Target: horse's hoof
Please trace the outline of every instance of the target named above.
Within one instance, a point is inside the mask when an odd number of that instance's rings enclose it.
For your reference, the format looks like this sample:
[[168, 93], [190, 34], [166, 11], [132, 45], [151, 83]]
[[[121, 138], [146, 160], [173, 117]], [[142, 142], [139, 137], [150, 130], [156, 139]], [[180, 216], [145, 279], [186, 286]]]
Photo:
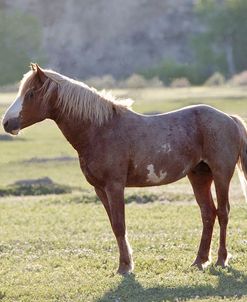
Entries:
[[134, 268], [134, 265], [132, 264], [120, 264], [119, 269], [118, 267], [117, 273], [124, 276], [124, 275], [128, 275], [132, 273]]
[[211, 262], [210, 260], [204, 261], [201, 260], [201, 259], [197, 259], [193, 262], [192, 266], [198, 268], [199, 270], [203, 270], [207, 268], [211, 263]]
[[216, 266], [223, 267], [221, 268], [226, 268], [228, 267], [228, 263], [229, 261], [232, 257], [231, 253], [230, 255], [229, 253], [226, 259], [219, 257], [216, 263]]
[[219, 267], [225, 268], [228, 267], [228, 261], [219, 259], [219, 261], [218, 259], [215, 265]]

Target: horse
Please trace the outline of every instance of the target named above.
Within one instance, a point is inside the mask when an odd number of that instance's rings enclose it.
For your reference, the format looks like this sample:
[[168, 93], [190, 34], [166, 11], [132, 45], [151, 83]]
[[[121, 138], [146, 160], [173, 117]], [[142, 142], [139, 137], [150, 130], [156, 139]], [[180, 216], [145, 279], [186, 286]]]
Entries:
[[[54, 121], [78, 154], [81, 169], [87, 180], [94, 188], [106, 211], [119, 248], [119, 260], [118, 273], [125, 274], [132, 272], [134, 267], [131, 247], [128, 240], [125, 220], [124, 187], [140, 187], [157, 186], [171, 183], [187, 176], [192, 186], [195, 198], [200, 208], [203, 227], [198, 251], [193, 265], [203, 270], [211, 261], [210, 251], [213, 228], [217, 216], [220, 227], [220, 234], [217, 264], [223, 267], [227, 266], [229, 256], [226, 245], [226, 234], [230, 208], [229, 199], [229, 186], [236, 166], [239, 167], [242, 182], [246, 198], [247, 176], [247, 128], [243, 120], [239, 117], [229, 115], [207, 105], [197, 105], [188, 107], [162, 114], [148, 116], [134, 112], [131, 108], [131, 100], [120, 100], [105, 92], [101, 92], [89, 87], [82, 82], [77, 81], [51, 70], [43, 69], [36, 64], [31, 64], [31, 69], [23, 76], [16, 99], [7, 110], [2, 121], [5, 131], [16, 136], [20, 130], [45, 119], [50, 119]], [[212, 182], [215, 186], [217, 202], [216, 206], [211, 193]]]

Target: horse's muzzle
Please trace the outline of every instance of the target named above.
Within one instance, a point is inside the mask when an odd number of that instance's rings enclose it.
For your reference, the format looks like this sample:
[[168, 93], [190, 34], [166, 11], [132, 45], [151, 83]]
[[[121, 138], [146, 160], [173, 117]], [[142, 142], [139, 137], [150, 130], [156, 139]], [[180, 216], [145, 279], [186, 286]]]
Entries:
[[16, 135], [17, 135], [20, 129], [20, 121], [19, 117], [15, 118], [12, 118], [8, 120], [3, 122], [3, 126], [5, 131], [11, 134]]

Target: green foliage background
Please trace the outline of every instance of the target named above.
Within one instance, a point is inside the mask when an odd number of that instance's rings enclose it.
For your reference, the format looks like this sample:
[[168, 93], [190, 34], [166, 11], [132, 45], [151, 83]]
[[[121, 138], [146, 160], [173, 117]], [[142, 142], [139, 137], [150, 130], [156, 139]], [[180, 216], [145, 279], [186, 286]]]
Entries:
[[148, 78], [158, 75], [163, 82], [169, 84], [174, 78], [185, 77], [189, 79], [192, 84], [200, 84], [204, 83], [206, 79], [214, 73], [219, 72], [228, 77], [247, 69], [247, 62], [246, 58], [247, 50], [247, 0], [226, 0], [222, 1], [212, 0], [200, 0], [195, 5], [195, 13], [202, 27], [199, 33], [193, 35], [190, 42], [193, 55], [193, 60], [187, 64], [182, 64], [177, 62], [172, 59], [165, 59], [156, 66], [142, 72]]
[[[239, 72], [247, 68], [246, 54], [247, 52], [247, 2], [244, 0], [227, 0], [223, 1], [201, 0], [196, 7], [197, 14], [205, 27], [205, 29], [199, 36], [194, 38], [193, 45], [196, 52], [198, 68], [200, 64], [200, 69], [204, 68], [206, 73], [209, 72], [221, 71], [227, 75], [231, 75], [236, 72]], [[232, 53], [231, 63], [227, 57], [227, 49], [229, 49]], [[204, 67], [208, 66], [208, 70]]]
[[[176, 78], [185, 77], [193, 84], [203, 84], [213, 73], [218, 72], [229, 78], [234, 74], [247, 69], [247, 62], [246, 58], [247, 48], [247, 0], [198, 0], [194, 5], [195, 15], [198, 20], [199, 28], [195, 34], [190, 36], [189, 41], [191, 52], [191, 57], [187, 63], [181, 63], [176, 61], [172, 58], [165, 58], [155, 66], [151, 66], [148, 69], [140, 71], [147, 78], [158, 76], [164, 83], [169, 84]], [[0, 50], [0, 85], [4, 85], [9, 83], [13, 83], [19, 80], [30, 61], [37, 61], [43, 64], [44, 58], [44, 54], [41, 49], [42, 39], [42, 28], [37, 19], [31, 15], [18, 12], [9, 11], [0, 6], [0, 41], [1, 45]]]
[[7, 12], [3, 10], [0, 10], [0, 39], [1, 43], [0, 52], [0, 69], [1, 73], [0, 80], [0, 85], [4, 85], [9, 83], [13, 83], [20, 79], [24, 71], [30, 63], [31, 60], [40, 60], [42, 58], [41, 53], [41, 48], [42, 34], [41, 27], [37, 20], [32, 16], [16, 12]]

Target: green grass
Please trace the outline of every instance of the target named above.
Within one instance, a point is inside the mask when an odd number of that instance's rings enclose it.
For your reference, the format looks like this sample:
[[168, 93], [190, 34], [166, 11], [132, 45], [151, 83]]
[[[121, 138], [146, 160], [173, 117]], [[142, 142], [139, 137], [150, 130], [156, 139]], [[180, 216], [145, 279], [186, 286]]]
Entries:
[[[115, 240], [110, 229], [106, 214], [100, 204], [88, 204], [75, 202], [68, 196], [60, 197], [55, 196], [39, 198], [13, 198], [2, 199], [0, 203], [0, 249], [1, 253], [0, 262], [0, 301], [129, 301], [182, 301], [186, 300], [195, 301], [220, 301], [224, 296], [227, 301], [237, 300], [242, 301], [247, 301], [247, 240], [247, 208], [245, 204], [237, 204], [233, 207], [229, 227], [229, 248], [233, 256], [230, 268], [223, 270], [212, 266], [204, 272], [199, 271], [189, 266], [195, 257], [201, 231], [201, 225], [198, 207], [193, 204], [162, 204], [158, 203], [142, 205], [134, 204], [127, 205], [127, 221], [130, 241], [134, 250], [135, 268], [135, 273], [128, 277], [122, 277], [115, 274], [117, 266], [118, 256]], [[217, 226], [213, 246], [213, 260], [216, 260], [218, 233]]]
[[[196, 255], [201, 232], [201, 224], [199, 210], [195, 204], [192, 191], [186, 178], [167, 186], [126, 190], [126, 212], [129, 237], [134, 251], [135, 273], [125, 278], [115, 274], [118, 260], [118, 251], [105, 211], [95, 196], [93, 189], [85, 180], [80, 170], [76, 153], [51, 121], [45, 121], [22, 131], [20, 136], [7, 140], [3, 131], [0, 131], [1, 156], [0, 161], [0, 187], [8, 191], [8, 186], [20, 180], [48, 177], [57, 185], [66, 185], [74, 190], [71, 194], [23, 197], [8, 197], [0, 198], [0, 301], [74, 301], [127, 302], [176, 301], [222, 301], [247, 301], [247, 210], [237, 178], [233, 178], [230, 191], [232, 208], [228, 233], [229, 249], [233, 256], [230, 268], [223, 270], [211, 266], [204, 273], [189, 267]], [[153, 112], [163, 112], [198, 103], [207, 103], [229, 113], [239, 114], [247, 119], [247, 101], [246, 88], [211, 88], [197, 87], [182, 89], [157, 89], [115, 90], [114, 94], [135, 99], [134, 110], [144, 113]], [[0, 97], [0, 115], [4, 112], [9, 104], [14, 98], [16, 94], [2, 93]], [[213, 260], [216, 260], [218, 236], [218, 227], [216, 227], [213, 245]]]

